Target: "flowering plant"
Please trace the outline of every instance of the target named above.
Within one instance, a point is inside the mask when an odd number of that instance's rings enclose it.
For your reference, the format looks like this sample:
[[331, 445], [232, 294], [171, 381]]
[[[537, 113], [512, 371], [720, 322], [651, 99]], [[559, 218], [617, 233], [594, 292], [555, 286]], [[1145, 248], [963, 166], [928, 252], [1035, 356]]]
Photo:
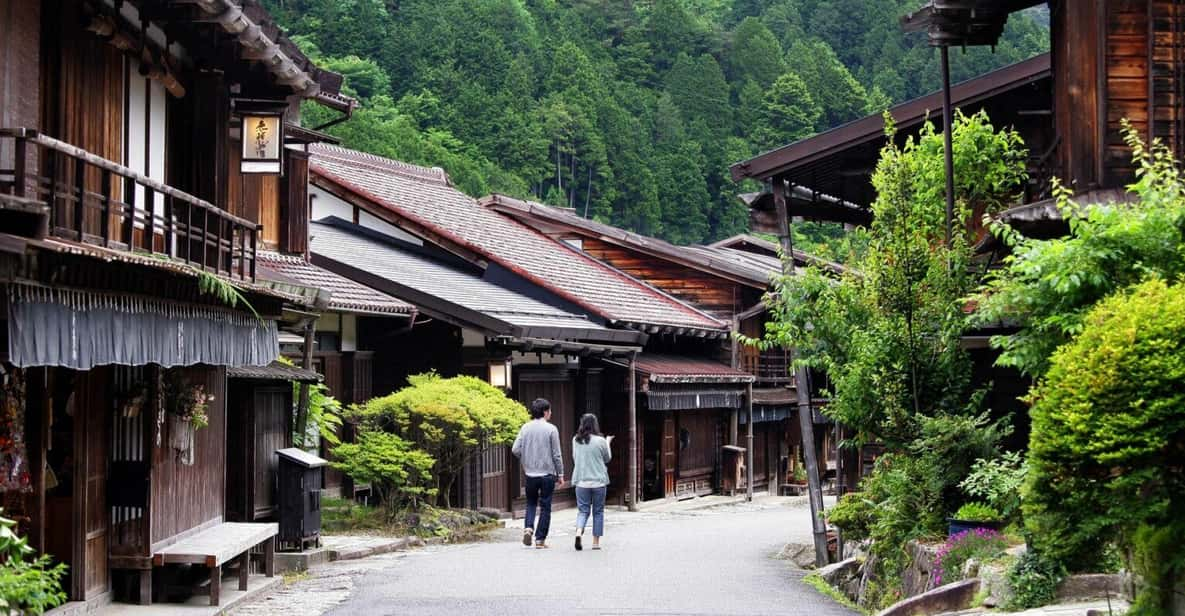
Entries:
[[999, 555], [1008, 546], [1005, 539], [998, 531], [982, 528], [975, 528], [951, 535], [943, 545], [938, 549], [931, 575], [934, 587], [960, 580], [963, 574], [963, 565], [972, 558], [990, 558]]
[[216, 398], [206, 392], [203, 384], [186, 384], [177, 379], [167, 379], [165, 383], [165, 392], [171, 406], [170, 411], [179, 418], [187, 421], [196, 429], [207, 427], [209, 423], [208, 410], [209, 405]]

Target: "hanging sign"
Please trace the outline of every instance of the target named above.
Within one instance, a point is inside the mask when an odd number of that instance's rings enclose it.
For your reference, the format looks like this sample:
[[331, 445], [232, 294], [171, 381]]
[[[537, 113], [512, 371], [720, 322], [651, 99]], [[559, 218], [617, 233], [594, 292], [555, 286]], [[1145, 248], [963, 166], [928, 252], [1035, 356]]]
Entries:
[[250, 113], [242, 115], [242, 152], [240, 169], [242, 173], [269, 174], [281, 174], [281, 156], [283, 140], [282, 128], [283, 124], [281, 114]]

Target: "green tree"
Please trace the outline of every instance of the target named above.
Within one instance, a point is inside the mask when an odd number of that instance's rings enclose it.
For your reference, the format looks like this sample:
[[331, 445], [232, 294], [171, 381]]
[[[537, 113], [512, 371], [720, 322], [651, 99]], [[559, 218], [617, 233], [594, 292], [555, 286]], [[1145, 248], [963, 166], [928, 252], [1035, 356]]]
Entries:
[[1036, 377], [1045, 373], [1054, 350], [1072, 340], [1082, 329], [1084, 316], [1101, 299], [1152, 274], [1171, 281], [1185, 274], [1185, 256], [1180, 247], [1185, 244], [1185, 186], [1170, 151], [1163, 147], [1147, 148], [1129, 125], [1124, 129], [1138, 170], [1136, 183], [1131, 187], [1139, 197], [1139, 204], [1093, 204], [1082, 206], [1072, 202], [1066, 189], [1057, 188], [1060, 212], [1069, 219], [1070, 235], [1052, 240], [1027, 239], [1003, 223], [991, 227], [1012, 250], [1001, 269], [994, 273], [978, 297], [976, 318], [983, 324], [1007, 319], [1020, 327], [1015, 334], [994, 337], [991, 343], [1002, 351], [998, 364], [1012, 366]]
[[763, 88], [769, 87], [786, 69], [781, 46], [767, 26], [755, 17], [746, 17], [733, 32], [732, 45], [728, 58], [729, 74], [730, 81], [735, 84], [743, 84], [751, 81]]
[[781, 75], [763, 95], [760, 120], [754, 128], [751, 137], [760, 150], [771, 149], [803, 139], [812, 135], [823, 111], [813, 98], [808, 88], [801, 78], [795, 72], [788, 72]]
[[465, 465], [483, 445], [505, 445], [512, 442], [520, 426], [528, 420], [526, 409], [519, 403], [506, 397], [503, 392], [476, 378], [467, 376], [443, 378], [433, 372], [409, 377], [409, 386], [390, 395], [370, 400], [357, 410], [361, 434], [383, 434], [377, 445], [397, 448], [401, 446], [392, 434], [433, 459], [431, 473], [445, 506], [449, 506], [449, 492]]
[[730, 102], [729, 89], [722, 70], [713, 56], [704, 54], [694, 58], [681, 53], [667, 76], [665, 90], [679, 110], [685, 126], [699, 122], [703, 129], [696, 134], [706, 137], [714, 135], [719, 137], [732, 126], [732, 108]]
[[[868, 107], [868, 95], [864, 88], [841, 62], [827, 43], [817, 39], [810, 39], [796, 42], [788, 52], [788, 63], [809, 87], [812, 98], [820, 107], [821, 113], [815, 127], [819, 132], [864, 116]], [[874, 112], [881, 112], [885, 109], [879, 109]]]

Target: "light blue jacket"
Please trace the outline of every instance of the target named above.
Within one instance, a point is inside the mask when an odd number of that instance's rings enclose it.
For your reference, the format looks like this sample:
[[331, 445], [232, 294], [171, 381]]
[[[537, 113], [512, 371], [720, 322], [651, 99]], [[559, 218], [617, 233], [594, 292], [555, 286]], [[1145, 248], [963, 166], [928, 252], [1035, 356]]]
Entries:
[[603, 436], [591, 435], [588, 443], [581, 443], [573, 438], [573, 455], [574, 467], [571, 485], [578, 486], [584, 481], [598, 483], [604, 486], [609, 484], [607, 464], [612, 458], [608, 442]]

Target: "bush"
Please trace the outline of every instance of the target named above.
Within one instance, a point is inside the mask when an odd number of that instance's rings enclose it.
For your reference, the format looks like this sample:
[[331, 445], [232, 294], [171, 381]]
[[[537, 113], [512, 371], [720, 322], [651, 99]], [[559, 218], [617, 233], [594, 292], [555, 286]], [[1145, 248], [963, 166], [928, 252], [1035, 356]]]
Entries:
[[1049, 604], [1055, 600], [1057, 588], [1066, 576], [1065, 569], [1055, 561], [1041, 556], [1037, 551], [1029, 550], [1020, 556], [1008, 573], [1008, 581], [1013, 593], [1011, 597], [1004, 607], [1010, 611], [1016, 611], [1034, 608]]
[[972, 466], [971, 473], [958, 485], [962, 490], [973, 498], [980, 499], [1000, 513], [1001, 519], [1012, 522], [1020, 515], [1020, 493], [1027, 467], [1018, 452], [1007, 452], [997, 458], [980, 458]]
[[15, 534], [16, 521], [0, 517], [0, 613], [13, 615], [22, 614], [41, 614], [47, 610], [65, 602], [66, 596], [59, 585], [67, 567], [63, 564], [52, 565], [50, 557], [43, 555], [31, 560], [25, 560], [35, 552], [27, 543], [26, 539]]
[[1165, 526], [1180, 516], [1179, 507], [1185, 496], [1185, 468], [1180, 464], [1185, 438], [1185, 334], [1185, 287], [1152, 280], [1102, 302], [1091, 311], [1078, 338], [1055, 353], [1047, 377], [1032, 391], [1030, 469], [1024, 492], [1025, 524], [1036, 547], [1056, 561], [1074, 570], [1096, 569], [1108, 543], [1120, 538], [1119, 531], [1144, 525]]
[[962, 579], [964, 566], [967, 561], [974, 558], [982, 560], [999, 556], [1007, 546], [1007, 542], [1001, 534], [993, 530], [979, 528], [963, 531], [951, 536], [939, 549], [935, 558], [932, 579], [935, 586], [951, 583]]
[[504, 392], [477, 378], [466, 376], [443, 378], [433, 372], [409, 377], [409, 386], [388, 396], [373, 399], [353, 411], [360, 422], [360, 432], [384, 432], [397, 435], [434, 460], [431, 473], [436, 482], [437, 494], [443, 496], [444, 506], [449, 506], [449, 492], [465, 465], [482, 445], [506, 445], [512, 443], [520, 426], [530, 418], [524, 406], [507, 397]]
[[839, 500], [836, 505], [827, 511], [827, 518], [830, 523], [841, 530], [845, 541], [861, 541], [869, 537], [870, 527], [873, 521], [876, 505], [861, 493], [854, 492], [843, 495]]
[[954, 515], [955, 519], [961, 521], [996, 522], [1002, 519], [1000, 512], [985, 503], [977, 502], [973, 502], [965, 504], [958, 509]]
[[1163, 526], [1143, 525], [1133, 533], [1132, 542], [1133, 568], [1139, 575], [1138, 592], [1129, 614], [1133, 616], [1166, 616], [1173, 613], [1175, 586], [1185, 580], [1185, 555], [1180, 548], [1185, 542], [1185, 520], [1177, 519]]
[[431, 472], [435, 461], [430, 455], [418, 450], [409, 442], [393, 433], [380, 432], [360, 432], [357, 443], [342, 443], [335, 448], [332, 466], [360, 482], [370, 483], [378, 499], [387, 509], [389, 515], [404, 507], [417, 508], [422, 500], [436, 496], [436, 490]]

